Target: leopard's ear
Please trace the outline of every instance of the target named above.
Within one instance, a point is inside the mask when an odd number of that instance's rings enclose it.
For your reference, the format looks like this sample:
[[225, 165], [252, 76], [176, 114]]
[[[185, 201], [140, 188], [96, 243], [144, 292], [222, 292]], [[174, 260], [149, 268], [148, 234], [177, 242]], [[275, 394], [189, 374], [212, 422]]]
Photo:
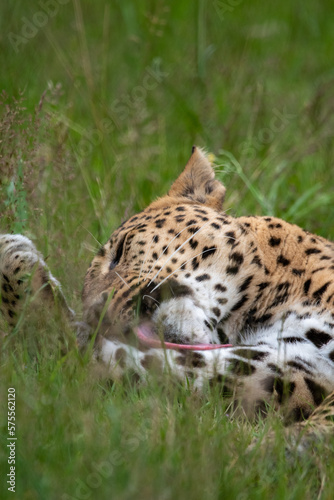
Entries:
[[195, 203], [198, 203], [209, 206], [217, 210], [221, 210], [226, 190], [222, 183], [215, 179], [214, 171], [208, 158], [204, 152], [199, 148], [193, 145], [192, 154], [184, 170], [171, 187], [168, 193], [169, 196], [186, 198], [191, 200]]

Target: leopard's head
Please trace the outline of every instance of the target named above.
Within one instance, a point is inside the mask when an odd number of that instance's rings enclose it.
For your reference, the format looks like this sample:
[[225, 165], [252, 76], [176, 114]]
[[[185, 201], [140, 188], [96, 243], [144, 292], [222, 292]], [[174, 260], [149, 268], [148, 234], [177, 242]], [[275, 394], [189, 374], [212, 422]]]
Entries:
[[184, 170], [171, 187], [168, 193], [155, 201], [144, 210], [121, 225], [97, 254], [86, 274], [83, 293], [83, 303], [86, 322], [95, 330], [98, 326], [103, 336], [112, 337], [132, 333], [134, 325], [149, 321], [155, 333], [163, 336], [166, 341], [185, 343], [218, 343], [222, 340], [218, 327], [219, 319], [224, 312], [224, 303], [228, 300], [224, 296], [225, 289], [217, 278], [217, 268], [220, 258], [218, 231], [226, 224], [227, 216], [221, 211], [226, 188], [217, 180], [210, 162], [202, 150], [194, 147], [190, 158]]

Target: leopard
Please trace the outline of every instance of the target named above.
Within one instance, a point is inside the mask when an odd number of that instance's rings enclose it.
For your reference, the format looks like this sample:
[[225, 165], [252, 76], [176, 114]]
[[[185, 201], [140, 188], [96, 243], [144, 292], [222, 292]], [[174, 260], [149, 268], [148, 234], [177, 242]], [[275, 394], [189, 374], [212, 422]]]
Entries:
[[[288, 422], [314, 421], [315, 425], [333, 426], [334, 402], [334, 244], [291, 223], [272, 216], [247, 216], [235, 217], [223, 209], [226, 188], [217, 177], [209, 155], [199, 147], [194, 146], [189, 161], [166, 195], [157, 199], [141, 212], [134, 215], [120, 225], [93, 258], [85, 276], [82, 294], [83, 320], [74, 324], [74, 314], [67, 304], [60, 285], [31, 241], [23, 235], [0, 235], [1, 311], [9, 328], [14, 328], [21, 314], [24, 298], [29, 292], [47, 309], [60, 308], [77, 329], [78, 346], [83, 349], [93, 341], [94, 359], [105, 367], [111, 379], [118, 380], [128, 373], [137, 380], [147, 381], [152, 372], [173, 378], [203, 394], [217, 386], [221, 398], [228, 400], [248, 418], [266, 414], [269, 407], [281, 413]], [[32, 276], [27, 287], [26, 275]]]

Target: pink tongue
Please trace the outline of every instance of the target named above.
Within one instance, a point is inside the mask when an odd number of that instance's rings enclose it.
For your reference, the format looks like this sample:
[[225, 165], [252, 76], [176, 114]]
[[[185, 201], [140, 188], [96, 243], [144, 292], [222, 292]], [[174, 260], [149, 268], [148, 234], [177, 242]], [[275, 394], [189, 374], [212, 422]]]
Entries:
[[222, 348], [232, 347], [233, 346], [230, 344], [178, 344], [176, 343], [164, 342], [158, 338], [152, 330], [149, 325], [144, 323], [135, 328], [135, 331], [140, 342], [150, 347], [159, 348], [171, 349], [178, 350], [210, 350]]

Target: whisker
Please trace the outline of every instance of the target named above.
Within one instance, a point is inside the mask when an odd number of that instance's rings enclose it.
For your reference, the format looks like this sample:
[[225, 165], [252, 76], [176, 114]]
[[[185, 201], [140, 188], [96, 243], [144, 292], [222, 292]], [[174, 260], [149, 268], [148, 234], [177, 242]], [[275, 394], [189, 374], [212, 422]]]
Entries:
[[175, 296], [175, 294], [171, 286], [169, 286], [170, 291], [173, 296], [174, 298]]
[[115, 271], [114, 271], [115, 273], [123, 282], [129, 289], [131, 289], [130, 285], [125, 281], [123, 277], [121, 277], [119, 273]]
[[145, 297], [147, 297], [151, 299], [159, 305], [160, 305], [160, 302], [156, 299], [150, 295], [147, 295], [147, 294], [143, 296], [142, 299], [143, 301]]

